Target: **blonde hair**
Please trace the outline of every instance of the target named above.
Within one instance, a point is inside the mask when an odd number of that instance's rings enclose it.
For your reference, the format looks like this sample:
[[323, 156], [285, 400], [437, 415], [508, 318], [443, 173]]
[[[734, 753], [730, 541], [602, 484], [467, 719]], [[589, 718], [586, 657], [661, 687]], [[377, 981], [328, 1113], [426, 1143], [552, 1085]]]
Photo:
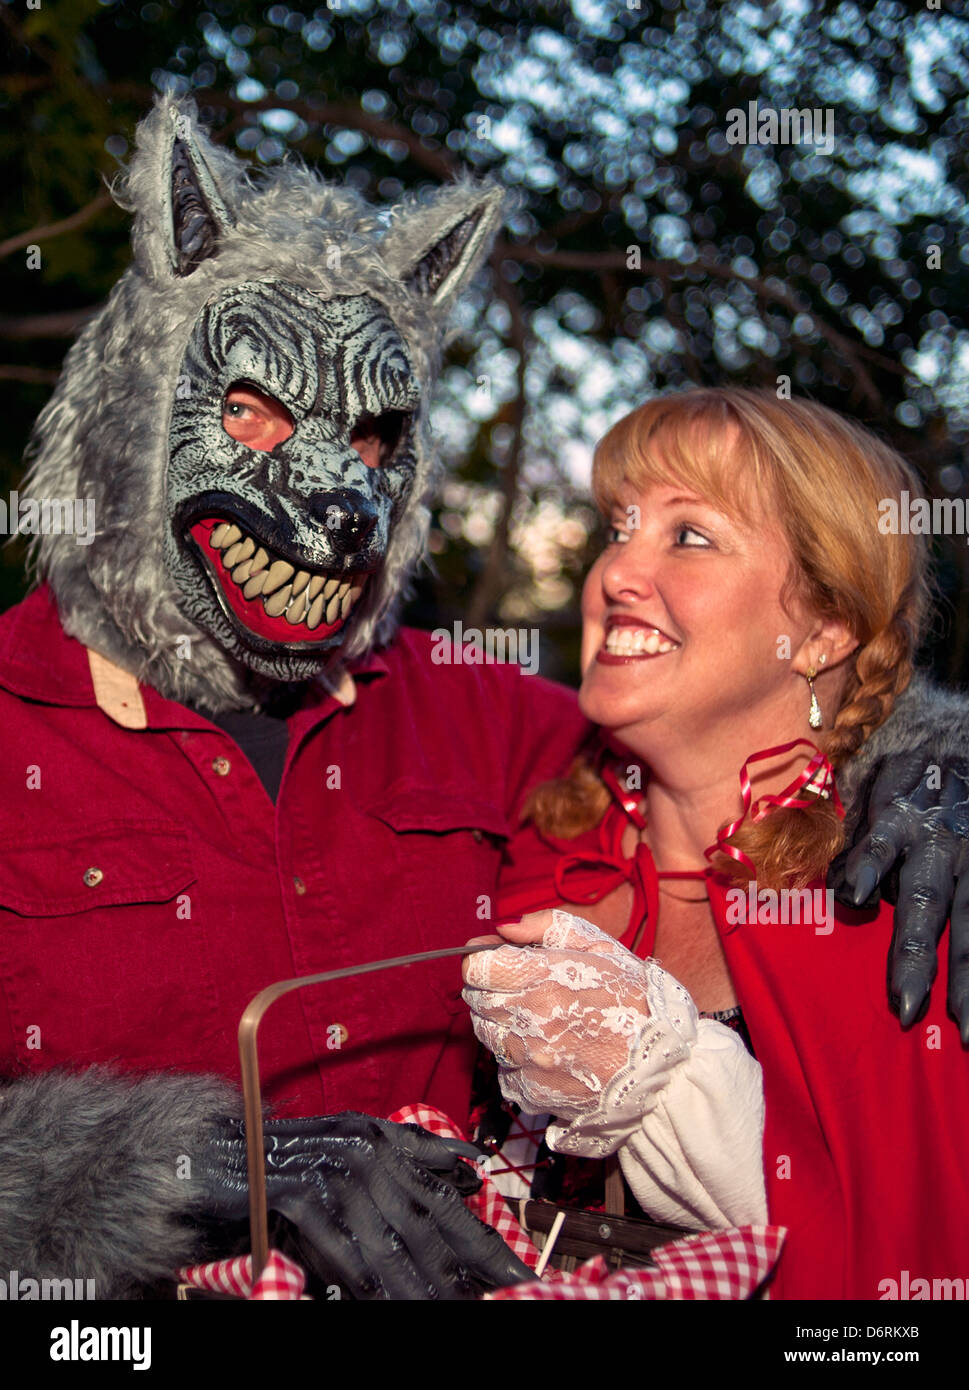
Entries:
[[[858, 641], [833, 727], [815, 738], [837, 770], [888, 716], [897, 696], [907, 687], [930, 609], [928, 553], [922, 536], [881, 533], [878, 527], [879, 501], [908, 492], [913, 498], [923, 495], [917, 475], [896, 452], [868, 430], [825, 407], [806, 400], [778, 399], [774, 392], [737, 388], [695, 389], [647, 402], [614, 425], [596, 448], [592, 487], [599, 508], [607, 517], [618, 505], [624, 486], [640, 493], [653, 484], [683, 484], [731, 516], [744, 516], [754, 499], [778, 517], [793, 557], [780, 597], [785, 606], [795, 596], [817, 617], [842, 621]], [[843, 844], [842, 825], [828, 800], [819, 799], [806, 810], [776, 810], [755, 825], [747, 823], [728, 843], [743, 849], [755, 865], [758, 882], [766, 886], [801, 886], [822, 875]], [[524, 812], [546, 833], [569, 838], [599, 823], [611, 800], [593, 755], [578, 758], [567, 778], [537, 788]], [[722, 855], [715, 864], [735, 881], [747, 872]]]

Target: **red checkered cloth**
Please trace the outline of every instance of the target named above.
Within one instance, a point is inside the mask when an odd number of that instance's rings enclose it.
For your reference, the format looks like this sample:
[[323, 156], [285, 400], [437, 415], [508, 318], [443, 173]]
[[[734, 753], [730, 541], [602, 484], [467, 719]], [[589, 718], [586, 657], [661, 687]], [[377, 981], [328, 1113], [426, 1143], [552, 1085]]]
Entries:
[[657, 1269], [624, 1269], [610, 1273], [604, 1257], [598, 1255], [570, 1274], [550, 1269], [541, 1281], [530, 1281], [484, 1296], [492, 1300], [742, 1300], [750, 1297], [774, 1267], [786, 1235], [785, 1228], [770, 1225], [745, 1227], [687, 1237], [655, 1249], [650, 1253]]
[[253, 1287], [251, 1273], [251, 1256], [247, 1254], [223, 1261], [184, 1268], [178, 1272], [180, 1281], [206, 1291], [224, 1293], [251, 1300], [299, 1300], [302, 1296], [306, 1281], [304, 1272], [296, 1263], [278, 1251], [270, 1250], [267, 1262], [260, 1276]]

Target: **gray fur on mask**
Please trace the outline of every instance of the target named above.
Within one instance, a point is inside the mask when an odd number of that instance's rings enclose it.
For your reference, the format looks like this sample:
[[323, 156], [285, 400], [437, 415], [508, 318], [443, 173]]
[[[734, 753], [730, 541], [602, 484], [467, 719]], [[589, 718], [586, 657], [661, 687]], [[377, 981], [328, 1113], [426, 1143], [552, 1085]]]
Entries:
[[[166, 490], [170, 427], [181, 365], [204, 306], [226, 291], [251, 282], [274, 282], [310, 292], [325, 301], [364, 295], [384, 312], [404, 345], [420, 401], [426, 403], [439, 363], [453, 301], [484, 258], [499, 224], [502, 196], [499, 188], [463, 180], [440, 190], [429, 200], [409, 199], [382, 216], [351, 190], [325, 181], [296, 162], [275, 167], [257, 183], [240, 160], [208, 139], [190, 101], [165, 97], [139, 127], [136, 153], [116, 196], [134, 215], [134, 263], [69, 352], [56, 390], [39, 418], [28, 451], [30, 467], [23, 486], [31, 497], [92, 499], [97, 536], [86, 546], [70, 535], [41, 535], [32, 540], [31, 564], [52, 585], [65, 630], [173, 699], [217, 711], [252, 705], [260, 678], [247, 654], [228, 650], [225, 634], [199, 625], [165, 559], [165, 539], [171, 524]], [[427, 431], [426, 411], [415, 411], [407, 444], [414, 463], [405, 501], [396, 509], [385, 553], [336, 649], [350, 659], [391, 638], [411, 576], [423, 557], [437, 470]], [[311, 675], [305, 664], [262, 671], [274, 678]]]

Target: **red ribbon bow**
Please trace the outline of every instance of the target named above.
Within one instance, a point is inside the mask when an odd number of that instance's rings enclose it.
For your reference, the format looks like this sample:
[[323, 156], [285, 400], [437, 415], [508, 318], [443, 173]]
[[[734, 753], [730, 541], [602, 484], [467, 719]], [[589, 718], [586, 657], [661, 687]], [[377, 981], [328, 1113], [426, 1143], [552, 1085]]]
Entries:
[[[756, 752], [746, 760], [739, 775], [744, 810], [740, 817], [718, 832], [716, 843], [704, 851], [705, 857], [711, 860], [716, 853], [722, 853], [745, 866], [752, 875], [756, 872], [753, 862], [743, 851], [726, 843], [739, 829], [750, 814], [752, 824], [758, 822], [775, 807], [806, 808], [814, 804], [817, 796], [830, 797], [839, 817], [843, 819], [845, 812], [836, 788], [833, 769], [827, 757], [814, 743], [804, 737]], [[789, 751], [800, 745], [813, 750], [813, 756], [794, 780], [778, 794], [765, 794], [754, 803], [748, 768], [752, 764]], [[646, 823], [638, 808], [642, 793], [628, 790], [612, 767], [606, 765], [601, 770], [602, 779], [614, 798], [638, 827], [643, 830]], [[597, 862], [615, 868], [618, 877], [628, 878], [630, 873], [606, 856], [595, 856]], [[796, 794], [809, 784], [815, 784], [815, 796], [801, 797]]]
[[[703, 852], [708, 859], [720, 852], [744, 865], [752, 875], [756, 873], [755, 865], [743, 851], [726, 843], [739, 829], [749, 814], [752, 824], [760, 821], [775, 807], [807, 808], [815, 803], [817, 796], [826, 797], [830, 796], [839, 818], [844, 818], [845, 812], [836, 788], [833, 769], [827, 757], [809, 740], [801, 738], [785, 744], [771, 747], [751, 755], [745, 762], [739, 775], [744, 810], [740, 817], [719, 831], [716, 842]], [[752, 804], [752, 791], [748, 769], [750, 764], [790, 751], [800, 744], [814, 750], [814, 755], [794, 780], [778, 794], [765, 794]], [[815, 797], [800, 797], [796, 794], [810, 783], [817, 783]]]

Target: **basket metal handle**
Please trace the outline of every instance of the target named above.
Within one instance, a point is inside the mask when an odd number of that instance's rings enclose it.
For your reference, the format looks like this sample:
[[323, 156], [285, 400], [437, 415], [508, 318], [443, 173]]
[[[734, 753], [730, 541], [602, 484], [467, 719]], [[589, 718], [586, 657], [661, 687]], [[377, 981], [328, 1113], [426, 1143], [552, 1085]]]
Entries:
[[278, 982], [266, 987], [253, 998], [242, 1015], [238, 1032], [247, 1147], [252, 1275], [253, 1284], [260, 1277], [268, 1258], [268, 1215], [266, 1187], [263, 1119], [258, 1051], [258, 1029], [263, 1017], [273, 1003], [289, 992], [309, 986], [402, 966], [449, 957], [465, 956], [481, 951], [498, 949], [505, 942], [492, 943], [440, 949], [395, 957]]

